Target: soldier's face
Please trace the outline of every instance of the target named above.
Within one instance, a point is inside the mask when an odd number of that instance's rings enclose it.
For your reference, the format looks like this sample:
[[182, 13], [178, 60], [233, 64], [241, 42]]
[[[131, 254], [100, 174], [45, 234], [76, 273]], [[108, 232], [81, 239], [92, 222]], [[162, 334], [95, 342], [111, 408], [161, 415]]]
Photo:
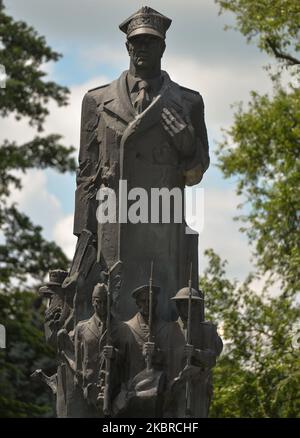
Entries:
[[136, 68], [150, 69], [156, 66], [160, 60], [162, 56], [165, 49], [165, 43], [161, 38], [150, 35], [138, 35], [129, 39], [126, 44], [129, 55], [133, 63]]
[[[148, 319], [149, 317], [149, 293], [145, 292], [146, 293], [141, 293], [137, 299], [136, 298], [136, 303], [139, 310], [142, 315], [145, 319]], [[153, 296], [153, 301], [152, 299], [153, 307], [153, 311], [154, 313], [157, 301], [157, 300], [155, 296]]]
[[93, 300], [93, 304], [94, 310], [98, 317], [102, 320], [106, 318], [107, 314], [107, 300], [106, 296], [100, 295], [98, 296], [94, 296], [92, 302]]
[[[182, 320], [182, 321], [187, 322], [188, 318], [188, 300], [178, 300], [176, 303], [177, 310], [179, 315]], [[197, 302], [193, 301], [192, 302], [192, 310], [191, 308], [192, 313], [192, 317], [193, 319], [198, 318], [200, 319], [201, 313], [201, 304]]]

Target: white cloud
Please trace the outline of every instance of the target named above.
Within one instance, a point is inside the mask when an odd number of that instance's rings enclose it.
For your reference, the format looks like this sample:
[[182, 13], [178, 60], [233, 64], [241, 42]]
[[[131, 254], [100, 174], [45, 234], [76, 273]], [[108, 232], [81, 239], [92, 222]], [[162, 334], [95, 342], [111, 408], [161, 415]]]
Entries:
[[13, 189], [9, 200], [17, 203], [21, 211], [22, 211], [30, 217], [34, 223], [42, 225], [44, 230], [44, 234], [47, 238], [52, 239], [52, 231], [57, 221], [63, 214], [60, 202], [55, 196], [48, 191], [47, 184], [47, 178], [44, 171], [39, 170], [32, 170], [21, 176], [22, 190]]
[[22, 186], [22, 190], [13, 189], [11, 194], [10, 201], [18, 203], [18, 208], [30, 217], [34, 224], [40, 224], [43, 228], [43, 235], [50, 240], [54, 240], [57, 244], [61, 246], [66, 254], [71, 260], [73, 256], [77, 239], [73, 234], [73, 214], [66, 215], [63, 211], [61, 203], [54, 195], [49, 192], [47, 185], [47, 178], [44, 171], [38, 170], [29, 170], [26, 174], [21, 176]]
[[[255, 291], [259, 293], [261, 291], [262, 291], [267, 282], [268, 282], [269, 276], [268, 274], [265, 274], [261, 276], [256, 276], [250, 284], [251, 288]], [[269, 291], [271, 296], [275, 297], [280, 295], [282, 293], [281, 284], [279, 280], [276, 280], [272, 286], [268, 288], [268, 292]]]
[[[73, 256], [76, 243], [76, 239], [73, 235], [73, 214], [66, 214], [59, 199], [51, 193], [45, 170], [40, 170], [32, 169], [23, 174], [16, 172], [16, 175], [21, 178], [22, 190], [13, 189], [10, 198], [10, 202], [17, 202], [19, 209], [29, 216], [34, 223], [42, 226], [44, 235], [47, 239], [56, 241], [70, 258]], [[71, 87], [70, 101], [68, 106], [59, 108], [53, 103], [49, 104], [49, 115], [45, 124], [45, 130], [43, 134], [58, 133], [64, 136], [63, 142], [67, 145], [73, 144], [78, 150], [79, 146], [81, 106], [82, 99], [87, 90], [94, 87], [108, 82], [107, 78], [103, 76], [97, 76], [82, 85]], [[2, 120], [2, 127], [0, 135], [0, 141], [7, 138], [21, 144], [31, 140], [37, 132], [29, 125], [27, 120], [16, 121], [13, 116]], [[75, 193], [70, 193], [69, 196], [73, 198]]]
[[186, 193], [186, 221], [190, 228], [199, 234], [199, 251], [200, 273], [207, 267], [207, 261], [203, 254], [206, 248], [210, 248], [214, 249], [216, 253], [229, 262], [228, 269], [230, 276], [242, 281], [250, 271], [251, 267], [249, 248], [246, 237], [241, 235], [239, 231], [239, 223], [232, 221], [236, 213], [237, 205], [240, 200], [231, 189], [218, 189], [209, 187], [203, 188], [197, 186], [193, 188], [187, 188]]
[[199, 91], [202, 95], [204, 100], [207, 126], [209, 131], [215, 133], [219, 133], [221, 128], [229, 127], [232, 121], [232, 115], [233, 111], [230, 106], [235, 102], [243, 101], [248, 103], [251, 90], [255, 90], [263, 93], [271, 89], [269, 80], [266, 73], [261, 67], [259, 63], [236, 65], [224, 64], [217, 67], [216, 66], [202, 62], [190, 57], [182, 58], [184, 57], [169, 56], [166, 60], [165, 65], [165, 69], [169, 72], [171, 79], [186, 87]]
[[204, 206], [204, 227], [199, 239], [200, 263], [200, 272], [206, 267], [206, 262], [203, 257], [203, 251], [208, 248], [213, 248], [220, 257], [228, 260], [228, 271], [231, 276], [240, 280], [244, 279], [251, 269], [250, 254], [250, 249], [246, 237], [239, 232], [239, 223], [233, 221], [233, 217], [237, 214], [237, 206], [240, 200], [231, 189], [217, 189], [208, 187], [205, 189]]
[[81, 51], [80, 55], [82, 59], [85, 63], [85, 67], [91, 67], [97, 65], [103, 65], [107, 65], [117, 67], [121, 70], [122, 68], [126, 69], [128, 64], [128, 54], [124, 44], [117, 49], [116, 47], [113, 51], [111, 45], [105, 44], [107, 45], [97, 45]]
[[73, 214], [64, 217], [57, 221], [54, 227], [53, 234], [54, 239], [57, 244], [61, 246], [68, 257], [72, 260], [75, 250], [77, 239], [73, 234]]
[[[109, 43], [112, 50], [122, 45], [126, 36], [117, 28], [121, 22], [142, 6], [140, 0], [132, 0], [128, 3], [121, 0], [70, 0], [53, 0], [49, 1], [31, 0], [24, 2], [17, 0], [7, 0], [5, 4], [9, 13], [33, 25], [41, 34], [46, 36], [47, 40], [59, 50], [65, 51], [69, 49], [99, 47], [104, 41]], [[245, 39], [238, 32], [223, 32], [224, 24], [234, 24], [234, 15], [229, 13], [219, 16], [218, 14], [219, 8], [213, 0], [163, 0], [147, 0], [148, 5], [166, 15], [172, 19], [172, 24], [167, 34], [167, 43], [171, 53], [187, 54], [223, 62], [227, 60], [231, 62], [236, 57], [261, 57], [258, 50], [247, 46]]]
[[47, 120], [47, 123], [45, 127], [45, 133], [58, 133], [64, 136], [64, 140], [65, 144], [75, 146], [78, 151], [79, 149], [80, 129], [81, 105], [84, 94], [90, 89], [108, 82], [109, 81], [105, 76], [98, 76], [81, 85], [70, 87], [71, 94], [70, 95], [69, 104], [67, 107], [59, 108], [52, 102], [49, 106], [50, 115]]
[[[67, 145], [72, 145], [79, 149], [80, 128], [81, 106], [83, 97], [87, 90], [92, 88], [110, 82], [105, 76], [96, 76], [83, 84], [78, 86], [74, 86], [70, 88], [70, 94], [69, 105], [64, 107], [58, 107], [54, 102], [50, 102], [48, 106], [49, 111], [49, 115], [46, 120], [45, 129], [42, 135], [52, 134], [54, 133], [61, 134], [64, 138], [63, 142]], [[30, 126], [27, 119], [25, 118], [17, 122], [13, 116], [9, 116], [1, 121], [1, 126], [0, 141], [6, 138], [11, 141], [13, 140], [20, 144], [30, 141], [37, 134], [35, 129]]]

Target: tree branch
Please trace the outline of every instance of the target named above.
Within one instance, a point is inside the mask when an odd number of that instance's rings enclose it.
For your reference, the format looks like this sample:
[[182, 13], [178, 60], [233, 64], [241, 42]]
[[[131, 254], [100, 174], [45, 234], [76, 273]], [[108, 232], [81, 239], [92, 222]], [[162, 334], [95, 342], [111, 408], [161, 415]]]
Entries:
[[271, 39], [267, 38], [266, 38], [266, 42], [273, 52], [276, 58], [279, 58], [288, 61], [289, 64], [291, 65], [295, 65], [300, 64], [300, 60], [290, 55], [279, 50], [275, 43]]

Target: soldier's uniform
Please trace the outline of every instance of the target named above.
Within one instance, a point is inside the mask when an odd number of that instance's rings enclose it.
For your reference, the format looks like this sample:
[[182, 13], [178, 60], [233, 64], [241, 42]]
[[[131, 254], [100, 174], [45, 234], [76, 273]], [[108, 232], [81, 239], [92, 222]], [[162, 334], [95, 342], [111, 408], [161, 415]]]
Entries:
[[[191, 338], [190, 343], [194, 348], [190, 366], [187, 366], [187, 359], [184, 353], [185, 346], [187, 342], [187, 321], [183, 321], [181, 317], [173, 325], [174, 333], [176, 332], [177, 346], [170, 351], [169, 366], [169, 383], [168, 406], [165, 406], [165, 417], [171, 417], [181, 418], [186, 416], [186, 382], [189, 381], [190, 399], [191, 404], [190, 411], [190, 416], [194, 418], [207, 418], [209, 407], [212, 396], [212, 369], [216, 363], [216, 359], [221, 353], [223, 347], [223, 343], [217, 332], [216, 326], [211, 322], [201, 320], [201, 311], [197, 320], [193, 319], [191, 325]], [[183, 300], [187, 303], [189, 298], [189, 287], [184, 287], [171, 299], [177, 302]], [[203, 303], [203, 298], [202, 294], [192, 288], [192, 307], [194, 302]], [[190, 378], [186, 379], [189, 374]]]
[[[134, 78], [126, 70], [118, 79], [107, 85], [90, 90], [84, 97], [82, 107], [81, 139], [77, 180], [74, 233], [79, 236], [85, 228], [97, 236], [98, 250], [109, 267], [120, 259], [124, 262], [122, 287], [120, 291], [119, 312], [121, 319], [127, 319], [133, 316], [135, 309], [128, 293], [148, 278], [148, 270], [151, 260], [155, 257], [156, 281], [162, 288], [159, 305], [162, 317], [168, 320], [176, 318], [176, 313], [169, 300], [174, 291], [185, 285], [188, 276], [187, 265], [192, 261], [194, 268], [192, 283], [197, 288], [198, 278], [198, 234], [186, 234], [186, 222], [175, 223], [171, 210], [171, 223], [151, 223], [150, 213], [151, 209], [150, 197], [152, 188], [171, 190], [175, 188], [184, 196], [184, 185], [195, 185], [200, 181], [209, 164], [207, 132], [205, 127], [203, 99], [198, 92], [183, 87], [172, 81], [167, 73], [162, 70], [160, 76], [150, 81], [148, 92], [150, 101], [147, 108], [138, 115], [134, 106], [138, 93]], [[95, 196], [100, 187], [108, 187], [114, 190], [118, 199], [119, 195], [119, 180], [126, 180], [128, 193], [132, 188], [140, 188], [145, 190], [149, 199], [148, 210], [150, 223], [112, 223], [98, 224], [96, 217], [98, 202]], [[164, 38], [165, 32], [171, 21], [150, 8], [143, 8], [121, 25], [121, 29], [126, 32], [128, 38], [139, 33], [149, 33]], [[194, 133], [191, 142], [186, 150], [179, 152], [173, 144], [161, 122], [163, 108], [174, 108]], [[117, 209], [117, 222], [120, 207], [118, 202]], [[183, 211], [183, 201], [179, 208]], [[165, 266], [169, 266], [167, 276]]]

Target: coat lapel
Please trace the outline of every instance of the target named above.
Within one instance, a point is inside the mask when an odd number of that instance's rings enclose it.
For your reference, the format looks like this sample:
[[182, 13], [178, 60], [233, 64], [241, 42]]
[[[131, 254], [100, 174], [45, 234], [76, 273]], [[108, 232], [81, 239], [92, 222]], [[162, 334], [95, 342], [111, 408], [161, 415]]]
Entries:
[[171, 81], [169, 76], [166, 72], [162, 72], [163, 80], [163, 84], [158, 95], [142, 113], [134, 117], [130, 122], [124, 132], [121, 142], [125, 145], [126, 141], [135, 134], [138, 135], [155, 125], [160, 124], [162, 111], [163, 107], [174, 107], [178, 112], [182, 112], [182, 104], [180, 87], [175, 83]]
[[104, 96], [103, 103], [100, 107], [100, 111], [103, 111], [105, 119], [110, 127], [114, 127], [116, 122], [120, 122], [124, 124], [124, 129], [132, 120], [135, 116], [134, 110], [127, 92], [127, 86], [126, 81], [127, 71], [122, 73], [119, 79], [115, 80], [111, 84], [107, 89]]
[[160, 122], [162, 110], [164, 106], [168, 107], [173, 106], [178, 112], [182, 112], [182, 104], [180, 87], [176, 83], [172, 82], [166, 72], [162, 72], [163, 80], [163, 84], [159, 94], [141, 114], [136, 115], [128, 94], [126, 81], [127, 75], [127, 70], [117, 80], [112, 82], [110, 86], [106, 89], [102, 105], [100, 105], [100, 110], [103, 114], [108, 126], [113, 127], [120, 128], [120, 121], [123, 126], [123, 143], [135, 133], [140, 134], [154, 125]]
[[88, 325], [88, 329], [93, 333], [96, 338], [99, 338], [101, 331], [97, 323], [97, 321], [95, 317], [95, 315], [93, 315], [90, 319]]
[[173, 107], [179, 113], [183, 114], [183, 105], [181, 97], [181, 91], [179, 85], [171, 81], [170, 77], [166, 72], [162, 72], [163, 80], [163, 84], [159, 94], [141, 114], [136, 115], [128, 94], [126, 81], [127, 71], [124, 71], [118, 80], [112, 82], [106, 90], [103, 101], [99, 108], [105, 120], [107, 126], [108, 126], [121, 134], [120, 151], [120, 180], [123, 176], [123, 171], [124, 149], [127, 141], [134, 136], [139, 135], [155, 125], [160, 125], [162, 109], [165, 107]]

